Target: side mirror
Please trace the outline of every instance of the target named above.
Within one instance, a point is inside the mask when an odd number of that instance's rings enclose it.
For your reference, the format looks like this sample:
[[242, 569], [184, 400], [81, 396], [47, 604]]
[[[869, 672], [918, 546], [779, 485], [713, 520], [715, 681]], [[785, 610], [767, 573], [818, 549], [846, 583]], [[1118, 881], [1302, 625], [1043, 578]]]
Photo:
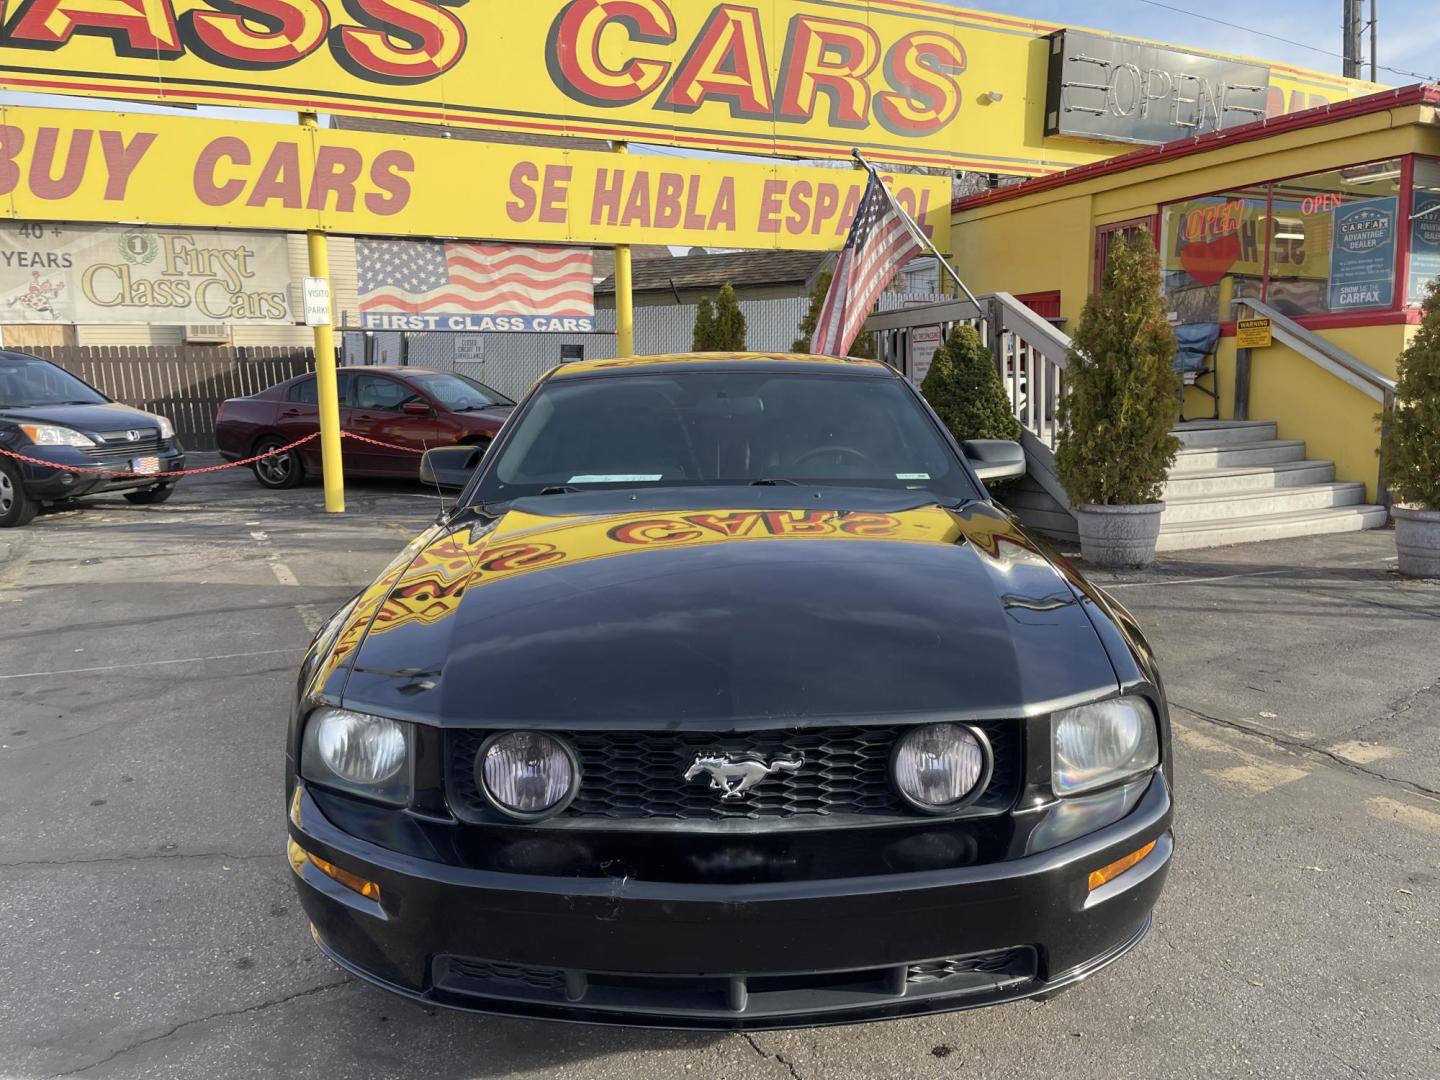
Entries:
[[1006, 440], [977, 440], [965, 440], [962, 444], [962, 450], [981, 481], [987, 482], [1015, 479], [1024, 476], [1026, 472], [1026, 462], [1023, 449], [1019, 443]]
[[401, 412], [406, 415], [419, 416], [430, 416], [434, 414], [434, 410], [426, 403], [422, 401], [406, 401], [401, 406]]
[[422, 483], [449, 490], [459, 490], [465, 486], [483, 454], [483, 448], [468, 445], [433, 448], [426, 451], [421, 459], [419, 473]]

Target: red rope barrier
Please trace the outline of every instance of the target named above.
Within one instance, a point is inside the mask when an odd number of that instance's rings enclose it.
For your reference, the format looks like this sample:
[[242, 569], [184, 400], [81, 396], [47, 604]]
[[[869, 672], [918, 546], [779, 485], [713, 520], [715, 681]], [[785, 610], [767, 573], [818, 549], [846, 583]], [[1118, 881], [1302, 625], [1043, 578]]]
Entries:
[[[166, 480], [248, 466], [256, 461], [286, 453], [319, 437], [319, 432], [314, 432], [293, 442], [253, 456], [216, 465], [168, 472], [138, 473], [132, 471], [101, 467], [71, 465], [25, 455], [0, 447], [0, 455], [24, 462], [69, 472], [94, 474], [111, 478], [132, 478]], [[406, 453], [423, 454], [424, 451], [385, 442], [349, 432], [341, 432], [341, 437]]]

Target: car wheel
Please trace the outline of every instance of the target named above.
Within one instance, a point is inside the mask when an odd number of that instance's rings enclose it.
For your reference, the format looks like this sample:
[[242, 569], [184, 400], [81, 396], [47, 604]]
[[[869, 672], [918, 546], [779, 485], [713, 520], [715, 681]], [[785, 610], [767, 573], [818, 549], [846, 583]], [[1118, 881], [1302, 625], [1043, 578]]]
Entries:
[[38, 511], [38, 504], [25, 491], [21, 483], [18, 469], [7, 461], [0, 461], [0, 528], [24, 526], [32, 520]]
[[[292, 449], [284, 453], [264, 458], [253, 463], [252, 469], [257, 480], [263, 487], [274, 490], [294, 488], [304, 477], [303, 463], [297, 451]], [[256, 444], [254, 454], [267, 453], [285, 444], [279, 439], [274, 437], [266, 437]]]
[[127, 492], [123, 496], [127, 502], [138, 505], [152, 505], [162, 503], [169, 499], [176, 489], [173, 483], [143, 490]]

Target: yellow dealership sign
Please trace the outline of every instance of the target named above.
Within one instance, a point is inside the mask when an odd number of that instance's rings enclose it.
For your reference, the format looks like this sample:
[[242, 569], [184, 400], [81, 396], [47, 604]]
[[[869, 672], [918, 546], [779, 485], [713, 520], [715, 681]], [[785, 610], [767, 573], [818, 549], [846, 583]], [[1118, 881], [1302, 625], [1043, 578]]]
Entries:
[[[12, 107], [0, 110], [0, 214], [28, 221], [121, 222], [294, 231], [314, 229], [361, 235], [491, 238], [544, 243], [609, 244], [635, 242], [765, 249], [827, 250], [841, 247], [865, 186], [864, 171], [605, 153], [177, 117]], [[949, 177], [901, 173], [887, 178], [900, 201], [944, 250], [949, 250]]]
[[[309, 110], [785, 156], [843, 158], [856, 146], [880, 160], [1032, 176], [1113, 155], [1116, 145], [1044, 137], [1050, 24], [964, 9], [929, 0], [758, 0], [748, 5], [695, 0], [568, 0], [551, 4], [432, 0], [21, 0], [5, 6], [0, 33], [0, 85], [9, 89], [148, 100]], [[1376, 89], [1368, 84], [1270, 64], [1271, 111], [1310, 107]], [[1203, 115], [1224, 108], [1225, 87], [1196, 80], [1174, 96]]]

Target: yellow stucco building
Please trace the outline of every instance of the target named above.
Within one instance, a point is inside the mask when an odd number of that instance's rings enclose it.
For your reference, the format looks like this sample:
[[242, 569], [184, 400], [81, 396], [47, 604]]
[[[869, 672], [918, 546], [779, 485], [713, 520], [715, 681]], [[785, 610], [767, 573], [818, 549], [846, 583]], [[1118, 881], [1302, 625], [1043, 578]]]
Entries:
[[[1368, 502], [1384, 500], [1376, 485], [1378, 436], [1373, 374], [1394, 379], [1397, 357], [1414, 333], [1425, 286], [1440, 273], [1440, 86], [1416, 85], [1170, 143], [957, 201], [952, 209], [955, 268], [977, 295], [1005, 291], [1072, 332], [1087, 298], [1096, 288], [1109, 244], [1124, 231], [1147, 228], [1158, 244], [1167, 309], [1177, 330], [1218, 329], [1214, 380], [1220, 419], [1273, 419], [1280, 439], [1305, 440], [1311, 456], [1333, 460], [1337, 480], [1365, 483]], [[1274, 313], [1274, 344], [1236, 355], [1236, 300], [1256, 304], [1238, 314]], [[1193, 389], [1187, 391], [1186, 417], [1210, 417], [1214, 403]]]

